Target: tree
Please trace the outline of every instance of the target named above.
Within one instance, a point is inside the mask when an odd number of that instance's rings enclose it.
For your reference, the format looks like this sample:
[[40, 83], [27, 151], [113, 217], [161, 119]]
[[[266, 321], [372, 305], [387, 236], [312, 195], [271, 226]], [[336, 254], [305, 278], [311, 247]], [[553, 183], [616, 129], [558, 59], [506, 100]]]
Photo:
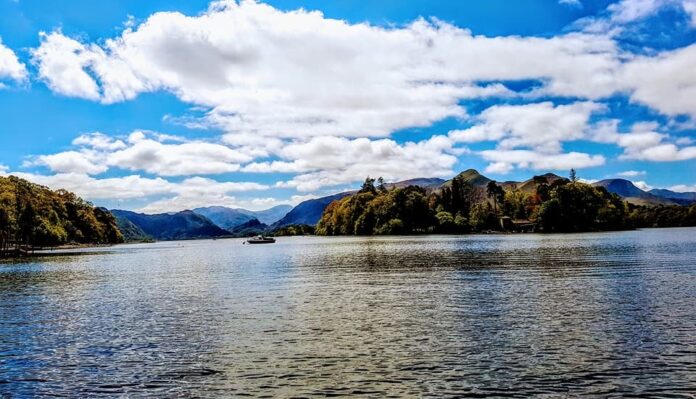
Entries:
[[503, 201], [504, 194], [504, 190], [494, 181], [489, 181], [486, 187], [486, 191], [488, 198], [492, 198], [494, 207], [494, 212], [497, 216], [498, 212], [498, 203]]
[[377, 188], [378, 191], [383, 193], [387, 191], [387, 190], [383, 177], [380, 176], [377, 180], [378, 185]]
[[368, 176], [365, 180], [360, 190], [359, 189], [359, 193], [370, 193], [375, 194], [376, 190], [374, 185], [375, 179]]
[[570, 180], [572, 183], [576, 183], [577, 182], [577, 178], [575, 169], [571, 168], [570, 170], [570, 174], [569, 176]]

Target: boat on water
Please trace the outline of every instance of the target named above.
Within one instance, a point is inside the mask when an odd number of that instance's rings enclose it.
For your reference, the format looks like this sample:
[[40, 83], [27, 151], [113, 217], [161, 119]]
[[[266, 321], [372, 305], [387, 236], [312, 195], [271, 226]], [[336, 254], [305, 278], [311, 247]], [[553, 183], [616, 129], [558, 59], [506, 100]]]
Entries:
[[271, 237], [267, 237], [261, 235], [247, 239], [246, 243], [251, 244], [266, 244], [275, 243], [276, 241], [275, 239]]

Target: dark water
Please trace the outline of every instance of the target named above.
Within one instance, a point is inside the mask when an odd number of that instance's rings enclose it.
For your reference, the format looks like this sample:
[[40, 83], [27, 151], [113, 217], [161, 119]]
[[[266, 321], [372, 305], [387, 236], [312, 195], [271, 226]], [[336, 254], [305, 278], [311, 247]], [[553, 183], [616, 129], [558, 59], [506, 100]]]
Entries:
[[0, 264], [0, 395], [23, 397], [42, 395], [93, 396], [305, 396], [309, 395], [426, 396], [487, 396], [632, 395], [691, 397], [696, 393], [696, 229], [669, 229], [618, 233], [548, 236], [541, 235], [371, 238], [283, 238], [275, 245], [249, 246], [238, 240], [179, 242], [121, 246], [83, 255], [43, 258], [24, 264]]

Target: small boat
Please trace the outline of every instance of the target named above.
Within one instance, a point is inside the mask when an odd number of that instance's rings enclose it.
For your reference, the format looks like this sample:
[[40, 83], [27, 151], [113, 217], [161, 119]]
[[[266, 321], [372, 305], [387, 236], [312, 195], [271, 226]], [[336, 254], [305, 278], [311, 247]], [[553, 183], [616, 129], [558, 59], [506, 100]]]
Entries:
[[270, 237], [265, 237], [261, 235], [247, 239], [246, 243], [251, 244], [266, 244], [275, 243], [276, 241], [274, 238]]

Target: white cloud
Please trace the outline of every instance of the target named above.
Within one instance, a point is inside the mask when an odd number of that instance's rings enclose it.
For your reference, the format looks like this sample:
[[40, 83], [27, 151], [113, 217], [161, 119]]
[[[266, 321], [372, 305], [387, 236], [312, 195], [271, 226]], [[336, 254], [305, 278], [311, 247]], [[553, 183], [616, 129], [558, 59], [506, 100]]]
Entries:
[[647, 105], [668, 115], [686, 114], [696, 118], [696, 73], [696, 44], [672, 51], [664, 52], [656, 56], [646, 57], [639, 57], [626, 64], [621, 75], [622, 82], [631, 92], [631, 98], [636, 101]]
[[633, 177], [644, 176], [647, 174], [646, 171], [642, 171], [628, 170], [629, 171], [625, 171], [617, 173], [617, 176], [622, 177], [630, 178]]
[[669, 191], [670, 190], [677, 192], [696, 192], [696, 185], [689, 185], [679, 184], [681, 185], [676, 185], [669, 187]]
[[3, 44], [0, 37], [0, 80], [5, 79], [13, 80], [17, 82], [21, 82], [27, 79], [27, 71], [25, 65], [21, 63], [14, 52]]
[[620, 155], [620, 159], [649, 161], [656, 162], [684, 161], [685, 160], [696, 159], [696, 146], [681, 146], [677, 144], [680, 142], [685, 142], [678, 139], [673, 139], [670, 135], [656, 131], [660, 127], [655, 123], [638, 123], [633, 126], [630, 132], [626, 133], [620, 133], [616, 130], [617, 124], [615, 120], [613, 123], [606, 123], [594, 134], [593, 140], [606, 143], [614, 143], [623, 148], [624, 152]]
[[496, 149], [479, 152], [484, 159], [490, 162], [486, 169], [487, 173], [506, 174], [516, 168], [539, 170], [559, 170], [597, 166], [606, 163], [603, 156], [576, 152], [564, 153], [562, 142], [589, 139], [593, 126], [589, 124], [593, 113], [604, 110], [604, 105], [593, 102], [577, 102], [565, 105], [555, 105], [549, 102], [520, 105], [497, 105], [484, 110], [475, 120], [479, 123], [465, 130], [450, 131], [449, 137], [457, 142], [474, 142], [491, 141], [496, 142]]
[[93, 132], [95, 133], [84, 134], [79, 136], [71, 142], [74, 145], [87, 147], [96, 150], [105, 150], [109, 151], [122, 149], [126, 147], [126, 144], [121, 140], [115, 139], [99, 132]]
[[46, 175], [18, 172], [12, 172], [11, 174], [38, 184], [44, 185], [54, 190], [63, 189], [73, 192], [82, 197], [91, 200], [112, 200], [142, 198], [154, 195], [159, 195], [171, 192], [172, 184], [161, 178], [146, 178], [136, 175], [121, 177], [96, 179], [85, 174], [75, 173], [61, 173], [53, 175]]
[[495, 105], [482, 112], [476, 119], [480, 123], [468, 129], [449, 132], [449, 136], [456, 141], [465, 142], [496, 141], [500, 149], [510, 149], [522, 146], [531, 147], [544, 152], [561, 152], [561, 141], [572, 141], [584, 138], [589, 127], [589, 119], [593, 113], [604, 109], [603, 105], [593, 102], [578, 102], [566, 105], [555, 106], [550, 102], [544, 102], [522, 105]]
[[180, 137], [157, 133], [137, 131], [130, 134], [125, 142], [99, 133], [85, 134], [78, 137], [72, 142], [76, 149], [54, 154], [37, 156], [25, 166], [43, 165], [58, 173], [83, 173], [94, 175], [105, 172], [111, 168], [135, 171], [143, 171], [161, 176], [182, 176], [216, 174], [236, 171], [240, 169], [240, 164], [251, 161], [253, 157], [249, 152], [231, 148], [222, 144], [198, 141], [185, 141]]
[[176, 176], [200, 174], [217, 174], [238, 171], [241, 163], [250, 161], [252, 157], [220, 144], [203, 142], [190, 142], [179, 144], [164, 144], [156, 140], [144, 138], [134, 141], [132, 136], [129, 141], [132, 145], [127, 148], [110, 153], [106, 161], [108, 165], [130, 170], [142, 170], [162, 176]]
[[460, 99], [493, 95], [510, 95], [510, 91], [500, 84], [478, 87], [476, 81], [535, 79], [545, 82], [544, 92], [558, 95], [598, 98], [615, 92], [615, 71], [620, 64], [616, 44], [607, 37], [575, 33], [553, 38], [484, 37], [442, 22], [419, 20], [405, 27], [386, 28], [325, 18], [321, 13], [301, 10], [286, 12], [252, 1], [220, 1], [213, 4], [206, 13], [192, 18], [175, 12], [158, 12], [133, 29], [125, 29], [121, 35], [100, 43], [81, 43], [57, 31], [43, 35], [41, 46], [33, 52], [41, 76], [53, 90], [62, 94], [98, 100], [107, 103], [129, 100], [141, 93], [160, 90], [172, 92], [184, 101], [209, 108], [208, 121], [234, 132], [258, 133], [267, 136], [302, 137], [321, 135], [363, 136], [384, 136], [402, 128], [424, 126], [447, 117], [464, 117], [466, 112], [458, 105]]
[[273, 172], [300, 173], [291, 180], [279, 183], [278, 187], [293, 187], [300, 191], [313, 191], [321, 187], [345, 184], [363, 180], [367, 176], [381, 176], [390, 181], [417, 177], [448, 176], [453, 173], [452, 168], [458, 159], [451, 153], [453, 142], [445, 136], [434, 136], [427, 140], [401, 144], [389, 139], [372, 140], [365, 138], [350, 139], [337, 137], [316, 137], [307, 142], [299, 142], [286, 146], [280, 153], [283, 160], [273, 162], [253, 163], [245, 166], [244, 171], [253, 172]]
[[623, 24], [646, 18], [653, 15], [661, 9], [667, 7], [673, 7], [680, 8], [692, 18], [692, 25], [696, 26], [696, 1], [692, 0], [622, 0], [616, 3], [612, 4], [607, 8], [611, 14], [611, 20], [616, 23], [621, 23]]
[[655, 188], [644, 181], [633, 181], [632, 183], [637, 187], [642, 190], [645, 191], [649, 191]]
[[67, 151], [49, 155], [42, 155], [35, 158], [35, 160], [27, 164], [27, 166], [36, 165], [45, 165], [53, 171], [59, 173], [82, 173], [90, 175], [94, 175], [102, 173], [109, 169], [108, 167], [99, 161], [100, 155], [91, 151], [84, 151], [80, 152], [74, 151]]
[[100, 59], [103, 55], [97, 46], [86, 46], [76, 40], [66, 37], [59, 30], [48, 34], [41, 32], [41, 46], [32, 51], [33, 60], [37, 61], [39, 77], [44, 80], [51, 90], [60, 94], [73, 97], [78, 97], [97, 101], [100, 97], [98, 85], [84, 68]]
[[606, 161], [604, 157], [600, 155], [592, 155], [584, 153], [574, 152], [555, 154], [550, 155], [527, 150], [487, 150], [480, 153], [483, 158], [492, 163], [486, 168], [486, 172], [490, 173], [505, 174], [515, 168], [538, 170], [568, 170], [572, 168], [578, 169], [603, 165]]

